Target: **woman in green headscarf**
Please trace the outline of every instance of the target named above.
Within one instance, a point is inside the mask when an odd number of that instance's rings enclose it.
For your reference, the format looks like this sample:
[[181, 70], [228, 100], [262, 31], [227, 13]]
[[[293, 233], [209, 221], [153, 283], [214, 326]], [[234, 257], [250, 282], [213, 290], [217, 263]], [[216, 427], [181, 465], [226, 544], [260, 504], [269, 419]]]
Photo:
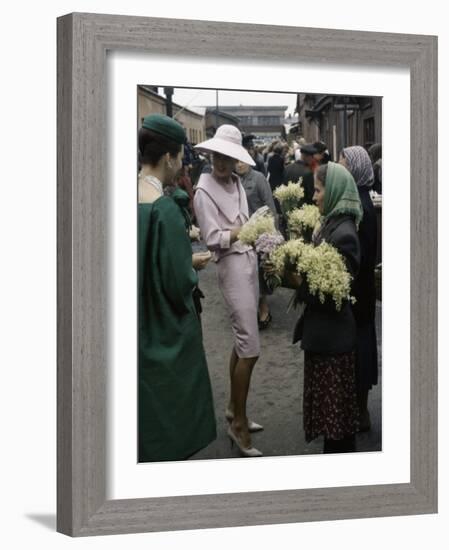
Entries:
[[[290, 285], [297, 288], [297, 301], [306, 304], [305, 311], [295, 327], [294, 342], [301, 340], [301, 346], [305, 353], [303, 410], [305, 435], [308, 442], [324, 434], [324, 453], [355, 451], [355, 434], [357, 430], [358, 415], [355, 380], [355, 360], [356, 326], [349, 301], [344, 302], [340, 310], [336, 311], [335, 302], [330, 298], [323, 303], [309, 292], [307, 280], [290, 273], [288, 277]], [[360, 261], [360, 248], [357, 233], [357, 227], [362, 217], [362, 209], [356, 185], [353, 178], [346, 168], [332, 161], [318, 169], [315, 176], [314, 201], [321, 212], [321, 225], [313, 237], [313, 244], [318, 245], [324, 240], [335, 247], [344, 259], [348, 271], [353, 276], [357, 273]]]
[[210, 380], [203, 346], [200, 322], [194, 303], [192, 292], [199, 280], [191, 262], [195, 262], [188, 234], [189, 218], [187, 211], [189, 196], [178, 188], [169, 196], [164, 196], [163, 189], [170, 184], [181, 167], [185, 132], [181, 125], [167, 116], [151, 115], [144, 118], [139, 134], [139, 146], [141, 169], [138, 182], [139, 214], [138, 252], [139, 268], [138, 298], [139, 302], [139, 462], [174, 460], [186, 459], [216, 438], [216, 427]]

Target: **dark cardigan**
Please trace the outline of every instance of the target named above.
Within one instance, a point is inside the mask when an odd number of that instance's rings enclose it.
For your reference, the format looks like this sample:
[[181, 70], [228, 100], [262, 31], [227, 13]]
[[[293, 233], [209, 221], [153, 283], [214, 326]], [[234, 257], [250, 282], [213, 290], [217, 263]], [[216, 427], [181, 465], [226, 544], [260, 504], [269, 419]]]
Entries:
[[[297, 291], [297, 301], [307, 304], [303, 315], [297, 322], [294, 333], [293, 343], [302, 340], [301, 345], [302, 349], [315, 353], [334, 354], [349, 352], [355, 349], [356, 339], [356, 327], [351, 305], [348, 301], [344, 301], [340, 310], [338, 312], [332, 298], [327, 298], [323, 304], [319, 300], [318, 296], [310, 295], [306, 279]], [[323, 240], [335, 247], [344, 258], [349, 273], [353, 276], [357, 274], [360, 263], [360, 247], [356, 227], [352, 216], [340, 215], [330, 219], [325, 223], [317, 240], [316, 245]]]
[[284, 171], [283, 182], [286, 186], [290, 181], [297, 182], [300, 177], [303, 177], [302, 185], [304, 192], [303, 204], [313, 204], [314, 186], [314, 176], [312, 170], [302, 161], [296, 161], [293, 163], [288, 165]]
[[361, 251], [361, 259], [359, 272], [353, 283], [352, 295], [356, 298], [356, 303], [352, 306], [357, 328], [356, 376], [358, 387], [362, 390], [368, 390], [378, 383], [378, 360], [377, 341], [375, 324], [376, 304], [375, 270], [377, 251], [377, 220], [376, 213], [369, 194], [369, 187], [358, 187], [359, 193], [363, 209], [363, 218], [360, 224], [358, 233]]
[[273, 192], [283, 182], [284, 166], [284, 160], [280, 154], [274, 153], [270, 158], [268, 162], [269, 182], [270, 186]]
[[354, 281], [353, 290], [353, 294], [357, 300], [353, 307], [353, 311], [358, 326], [370, 323], [375, 321], [376, 288], [375, 287], [375, 270], [377, 251], [377, 219], [375, 209], [369, 194], [369, 188], [358, 188], [363, 210], [363, 218], [360, 224], [358, 232], [361, 252], [360, 269]]

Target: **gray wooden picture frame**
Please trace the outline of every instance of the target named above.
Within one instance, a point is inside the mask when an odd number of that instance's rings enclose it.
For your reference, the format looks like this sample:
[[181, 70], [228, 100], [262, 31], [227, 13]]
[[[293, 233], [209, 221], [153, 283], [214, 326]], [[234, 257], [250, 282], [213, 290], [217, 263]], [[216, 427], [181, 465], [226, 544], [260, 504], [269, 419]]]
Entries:
[[[58, 411], [57, 531], [75, 536], [273, 524], [336, 519], [433, 513], [437, 511], [437, 37], [427, 36], [198, 21], [74, 13], [58, 18]], [[106, 161], [106, 54], [108, 50], [125, 50], [179, 56], [186, 52], [195, 57], [249, 58], [261, 60], [367, 64], [409, 68], [411, 75], [411, 335], [411, 427], [411, 483], [138, 499], [106, 500], [106, 389], [108, 360], [107, 345], [107, 253], [108, 239]]]

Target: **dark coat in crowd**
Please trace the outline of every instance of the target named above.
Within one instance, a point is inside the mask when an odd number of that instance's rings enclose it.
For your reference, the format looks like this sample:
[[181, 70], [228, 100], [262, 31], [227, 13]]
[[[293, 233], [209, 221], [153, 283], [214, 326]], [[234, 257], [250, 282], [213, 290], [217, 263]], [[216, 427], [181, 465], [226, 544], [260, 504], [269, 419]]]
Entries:
[[296, 182], [302, 177], [303, 178], [302, 185], [304, 189], [304, 197], [303, 204], [313, 204], [314, 184], [314, 175], [310, 168], [302, 161], [296, 161], [286, 167], [284, 172], [283, 183], [286, 184], [291, 181]]
[[373, 168], [374, 178], [373, 190], [382, 195], [382, 144], [376, 143], [369, 148], [368, 152], [370, 156], [372, 163]]
[[358, 187], [359, 194], [363, 209], [363, 218], [360, 224], [358, 232], [361, 254], [360, 268], [358, 274], [353, 283], [352, 293], [356, 300], [352, 307], [357, 327], [357, 361], [359, 365], [356, 371], [358, 375], [358, 383], [362, 389], [370, 389], [372, 385], [377, 384], [378, 372], [377, 342], [375, 328], [376, 296], [374, 271], [376, 262], [377, 246], [377, 219], [375, 209], [371, 200], [368, 187]]
[[273, 192], [279, 185], [283, 184], [284, 168], [284, 160], [282, 156], [278, 153], [274, 153], [268, 160], [268, 166], [269, 180], [270, 186]]
[[382, 159], [378, 159], [373, 165], [374, 179], [373, 190], [377, 192], [378, 194], [382, 194]]
[[[349, 352], [355, 350], [356, 342], [356, 325], [353, 312], [349, 301], [344, 301], [340, 310], [337, 311], [335, 303], [332, 298], [327, 298], [322, 304], [317, 296], [310, 294], [306, 279], [297, 291], [297, 300], [306, 304], [303, 316], [299, 320], [295, 328], [293, 343], [302, 340], [301, 347], [306, 351], [325, 354], [337, 354]], [[352, 216], [346, 215], [339, 215], [326, 220], [316, 240], [317, 245], [323, 240], [335, 247], [344, 258], [348, 271], [353, 277], [357, 274], [360, 263], [360, 245], [355, 224]]]
[[256, 164], [254, 168], [257, 172], [259, 172], [264, 176], [268, 175], [267, 174], [266, 169], [263, 157], [260, 153], [256, 153], [254, 160]]

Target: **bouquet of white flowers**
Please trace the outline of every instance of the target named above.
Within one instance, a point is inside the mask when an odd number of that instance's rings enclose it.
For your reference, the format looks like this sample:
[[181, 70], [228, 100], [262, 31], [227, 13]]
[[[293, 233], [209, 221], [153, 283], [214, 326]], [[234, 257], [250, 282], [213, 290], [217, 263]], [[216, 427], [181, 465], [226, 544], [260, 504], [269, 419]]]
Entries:
[[288, 226], [291, 236], [301, 236], [306, 240], [310, 240], [312, 233], [320, 219], [319, 209], [314, 205], [305, 204], [301, 208], [297, 208], [288, 213]]
[[291, 181], [286, 185], [283, 184], [276, 188], [274, 192], [273, 191], [273, 196], [280, 202], [283, 212], [287, 213], [299, 206], [300, 203], [304, 196], [304, 190], [302, 186], [302, 177], [295, 183]]
[[268, 261], [272, 266], [280, 282], [286, 270], [297, 272], [297, 265], [303, 251], [305, 244], [302, 238], [288, 240], [279, 246], [271, 253]]
[[270, 255], [269, 261], [274, 266], [275, 275], [271, 274], [271, 278], [280, 284], [283, 275], [286, 270], [291, 270], [306, 278], [310, 293], [317, 296], [322, 304], [328, 295], [334, 300], [337, 310], [341, 309], [343, 300], [354, 300], [350, 295], [351, 276], [347, 271], [343, 257], [333, 246], [324, 241], [316, 247], [310, 244], [305, 243], [303, 239], [293, 239], [276, 248]]
[[306, 204], [301, 207], [302, 208], [292, 210], [288, 216], [289, 222], [289, 226], [294, 230], [299, 232], [304, 229], [309, 228], [314, 229], [320, 218], [320, 213], [318, 207], [314, 205]]
[[336, 305], [337, 310], [341, 309], [342, 303], [344, 299], [353, 300], [350, 295], [350, 288], [352, 277], [348, 272], [343, 258], [339, 252], [331, 245], [323, 241], [321, 244], [315, 247], [311, 245], [305, 245], [302, 255], [297, 265], [297, 269], [305, 274], [311, 294], [318, 295], [320, 302], [324, 303], [326, 296], [331, 296]]
[[249, 245], [254, 246], [259, 236], [265, 233], [272, 234], [276, 233], [274, 218], [269, 208], [265, 206], [257, 210], [242, 227], [239, 234], [239, 240], [243, 243]]

